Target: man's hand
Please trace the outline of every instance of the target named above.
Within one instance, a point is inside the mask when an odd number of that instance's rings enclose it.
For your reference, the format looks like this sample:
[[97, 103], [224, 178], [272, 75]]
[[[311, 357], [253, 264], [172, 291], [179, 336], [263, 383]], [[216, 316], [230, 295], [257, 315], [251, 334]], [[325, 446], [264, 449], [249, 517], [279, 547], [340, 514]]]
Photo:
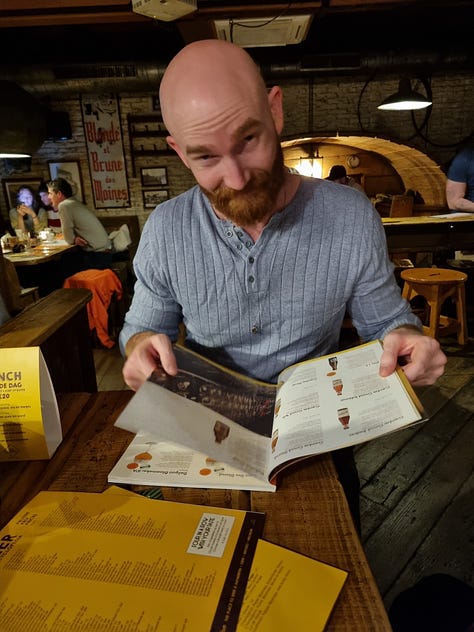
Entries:
[[74, 240], [74, 244], [80, 246], [80, 247], [84, 247], [88, 245], [88, 244], [87, 240], [79, 236], [76, 236]]
[[178, 369], [170, 338], [164, 334], [157, 334], [153, 332], [142, 332], [131, 337], [127, 343], [126, 348], [127, 359], [123, 368], [123, 374], [124, 380], [129, 387], [136, 390], [145, 382], [154, 369], [161, 366], [165, 372], [171, 375], [176, 375]]
[[411, 327], [400, 327], [390, 332], [383, 341], [384, 350], [381, 358], [380, 369], [380, 375], [384, 377], [390, 374], [395, 370], [398, 361], [408, 380], [415, 386], [421, 386], [433, 384], [443, 373], [447, 359], [439, 344], [434, 338], [425, 335]]

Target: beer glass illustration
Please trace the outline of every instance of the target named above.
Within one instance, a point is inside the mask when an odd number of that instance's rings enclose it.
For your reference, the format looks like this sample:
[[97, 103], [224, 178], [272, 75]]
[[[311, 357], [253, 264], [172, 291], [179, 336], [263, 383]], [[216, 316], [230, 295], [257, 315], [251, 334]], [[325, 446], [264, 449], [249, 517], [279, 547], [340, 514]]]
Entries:
[[349, 413], [348, 408], [340, 408], [342, 409], [338, 409], [338, 418], [344, 429], [348, 429], [349, 427], [350, 414]]
[[342, 395], [343, 385], [343, 383], [341, 379], [333, 379], [332, 381], [333, 389], [334, 389], [338, 396]]
[[330, 365], [332, 370], [337, 371], [338, 361], [337, 357], [331, 357], [327, 359]]

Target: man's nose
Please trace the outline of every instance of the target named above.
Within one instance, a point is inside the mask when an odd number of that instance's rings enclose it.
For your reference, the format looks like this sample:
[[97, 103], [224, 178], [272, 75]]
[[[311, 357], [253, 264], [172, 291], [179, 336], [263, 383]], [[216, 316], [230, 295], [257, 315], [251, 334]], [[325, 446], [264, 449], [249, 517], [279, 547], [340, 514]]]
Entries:
[[242, 190], [246, 185], [249, 179], [248, 175], [246, 175], [246, 171], [240, 164], [238, 159], [232, 157], [225, 160], [224, 166], [223, 177], [222, 179], [225, 186], [234, 190]]

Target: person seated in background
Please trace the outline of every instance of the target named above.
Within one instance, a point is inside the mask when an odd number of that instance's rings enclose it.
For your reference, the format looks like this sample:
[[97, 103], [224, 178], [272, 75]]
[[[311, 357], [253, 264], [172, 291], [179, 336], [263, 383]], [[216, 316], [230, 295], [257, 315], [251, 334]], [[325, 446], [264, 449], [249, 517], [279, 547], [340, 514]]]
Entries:
[[347, 175], [346, 168], [342, 165], [335, 165], [331, 167], [328, 177], [325, 179], [335, 182], [349, 186], [355, 189], [360, 191], [365, 194], [363, 187], [353, 178]]
[[112, 247], [110, 239], [104, 227], [94, 213], [82, 203], [74, 198], [71, 185], [64, 178], [57, 178], [48, 183], [48, 192], [53, 207], [59, 211], [63, 236], [67, 243], [81, 247], [83, 254], [83, 269], [102, 269], [109, 268], [112, 263]]
[[9, 211], [9, 216], [11, 225], [14, 230], [19, 230], [38, 233], [37, 232], [46, 228], [48, 223], [46, 211], [41, 207], [34, 191], [28, 186], [24, 185], [19, 188], [16, 199], [17, 205]]
[[59, 213], [52, 205], [51, 200], [49, 196], [47, 183], [42, 182], [38, 189], [38, 195], [45, 210], [47, 215], [48, 228], [52, 230], [55, 233], [61, 233], [61, 223]]
[[470, 145], [459, 151], [453, 159], [450, 165], [447, 173], [446, 190], [446, 197], [448, 206], [451, 211], [474, 213], [474, 145]]

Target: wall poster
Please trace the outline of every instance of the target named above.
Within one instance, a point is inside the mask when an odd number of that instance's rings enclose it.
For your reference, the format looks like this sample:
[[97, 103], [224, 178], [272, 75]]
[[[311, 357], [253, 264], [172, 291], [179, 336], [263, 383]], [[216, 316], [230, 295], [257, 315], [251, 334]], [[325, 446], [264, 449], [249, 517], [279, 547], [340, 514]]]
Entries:
[[96, 208], [114, 208], [130, 206], [128, 184], [125, 164], [118, 98], [113, 94], [83, 94], [81, 98], [82, 115], [92, 184], [92, 189]]
[[54, 161], [48, 161], [50, 175], [51, 179], [60, 178], [64, 178], [71, 186], [73, 192], [73, 196], [78, 200], [83, 202], [84, 200], [82, 189], [80, 170], [78, 161], [62, 161], [58, 162]]

